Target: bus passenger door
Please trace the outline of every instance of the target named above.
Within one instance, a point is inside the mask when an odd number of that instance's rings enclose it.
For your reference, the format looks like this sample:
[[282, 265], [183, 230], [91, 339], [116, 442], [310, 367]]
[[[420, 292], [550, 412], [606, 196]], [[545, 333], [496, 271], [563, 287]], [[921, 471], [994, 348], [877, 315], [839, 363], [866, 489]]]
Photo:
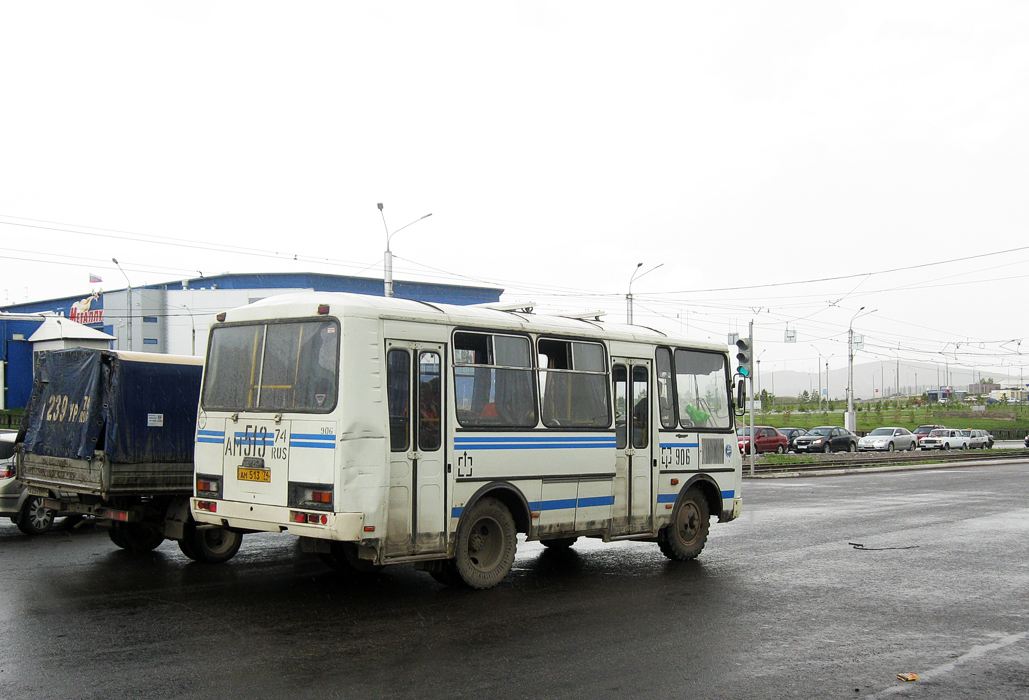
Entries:
[[653, 467], [649, 384], [650, 361], [637, 359], [616, 359], [612, 370], [615, 404], [616, 456], [614, 487], [614, 503], [612, 513], [612, 534], [645, 532], [651, 530], [653, 501], [652, 493]]
[[446, 485], [445, 480], [443, 367], [445, 348], [443, 344], [387, 340], [387, 385], [390, 431], [389, 487], [386, 544], [386, 556], [401, 556], [446, 551], [445, 514]]

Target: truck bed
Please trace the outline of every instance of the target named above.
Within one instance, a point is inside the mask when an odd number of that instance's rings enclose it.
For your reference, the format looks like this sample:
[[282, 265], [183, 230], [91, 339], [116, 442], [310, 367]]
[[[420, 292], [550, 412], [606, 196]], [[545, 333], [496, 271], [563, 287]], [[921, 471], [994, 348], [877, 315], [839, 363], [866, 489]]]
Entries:
[[36, 363], [33, 391], [21, 428], [18, 476], [27, 486], [98, 495], [106, 499], [118, 495], [184, 495], [192, 493], [194, 435], [202, 369], [201, 358], [77, 348], [39, 353]]

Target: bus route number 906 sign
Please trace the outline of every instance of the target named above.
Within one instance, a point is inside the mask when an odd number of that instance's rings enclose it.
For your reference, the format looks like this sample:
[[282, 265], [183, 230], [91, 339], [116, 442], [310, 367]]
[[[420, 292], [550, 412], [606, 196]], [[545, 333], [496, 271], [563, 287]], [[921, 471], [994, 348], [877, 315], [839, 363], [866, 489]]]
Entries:
[[684, 447], [661, 447], [661, 462], [663, 467], [684, 467], [690, 465], [691, 460], [689, 450]]

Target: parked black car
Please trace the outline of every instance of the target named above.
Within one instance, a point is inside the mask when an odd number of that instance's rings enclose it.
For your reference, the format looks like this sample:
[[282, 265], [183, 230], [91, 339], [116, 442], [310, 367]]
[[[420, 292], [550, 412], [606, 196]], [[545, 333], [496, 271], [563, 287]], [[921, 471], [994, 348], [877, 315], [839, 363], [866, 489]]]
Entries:
[[822, 426], [814, 428], [805, 435], [797, 437], [794, 442], [796, 452], [832, 452], [841, 451], [856, 452], [858, 439], [856, 435], [844, 428], [836, 426]]
[[809, 432], [805, 429], [797, 427], [784, 427], [777, 430], [789, 439], [788, 451], [796, 451], [795, 444], [795, 439], [800, 436], [805, 435]]

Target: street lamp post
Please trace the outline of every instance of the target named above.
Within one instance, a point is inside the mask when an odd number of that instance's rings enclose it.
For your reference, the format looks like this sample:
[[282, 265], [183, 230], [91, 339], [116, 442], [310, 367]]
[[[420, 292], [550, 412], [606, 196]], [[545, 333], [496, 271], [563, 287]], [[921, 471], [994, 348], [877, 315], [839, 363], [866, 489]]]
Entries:
[[828, 412], [829, 396], [829, 360], [833, 357], [835, 353], [833, 353], [825, 358], [825, 369], [826, 373], [825, 388], [825, 395], [826, 409]]
[[127, 280], [127, 333], [128, 349], [130, 352], [133, 348], [132, 339], [132, 290], [131, 283], [127, 275], [120, 265], [116, 258], [112, 257], [112, 261]]
[[192, 330], [191, 339], [191, 355], [195, 355], [196, 330], [192, 312], [186, 304], [182, 304], [183, 307], [187, 312], [190, 318]]
[[663, 262], [657, 265], [646, 272], [639, 274], [639, 270], [644, 263], [640, 262], [637, 265], [630, 279], [628, 287], [628, 292], [626, 296], [627, 304], [627, 324], [632, 326], [634, 322], [633, 313], [633, 298], [631, 290], [631, 287], [634, 280], [652, 272], [662, 266], [663, 266]]
[[428, 213], [390, 233], [384, 217], [383, 208], [383, 203], [378, 203], [377, 206], [383, 220], [384, 227], [386, 231], [386, 249], [384, 255], [384, 296], [389, 297], [393, 297], [393, 267], [392, 265], [393, 257], [390, 247], [390, 241], [393, 235], [425, 218], [432, 216], [432, 213]]
[[760, 399], [761, 387], [761, 372], [760, 370], [761, 358], [766, 350], [762, 350], [762, 351], [755, 360], [756, 364], [756, 373], [757, 385], [756, 392]]
[[816, 366], [816, 372], [818, 376], [819, 386], [819, 401], [818, 405], [820, 411], [821, 407], [822, 394], [821, 371], [821, 359], [822, 357], [817, 347], [813, 345], [810, 346], [815, 349], [818, 356], [818, 362]]
[[854, 409], [853, 396], [854, 392], [853, 387], [853, 359], [854, 355], [853, 340], [853, 322], [861, 315], [865, 315], [876, 312], [876, 309], [862, 314], [866, 307], [861, 307], [854, 315], [850, 321], [848, 328], [848, 385], [847, 389], [848, 405], [847, 413], [845, 417], [845, 428], [853, 433], [856, 429], [856, 415]]

